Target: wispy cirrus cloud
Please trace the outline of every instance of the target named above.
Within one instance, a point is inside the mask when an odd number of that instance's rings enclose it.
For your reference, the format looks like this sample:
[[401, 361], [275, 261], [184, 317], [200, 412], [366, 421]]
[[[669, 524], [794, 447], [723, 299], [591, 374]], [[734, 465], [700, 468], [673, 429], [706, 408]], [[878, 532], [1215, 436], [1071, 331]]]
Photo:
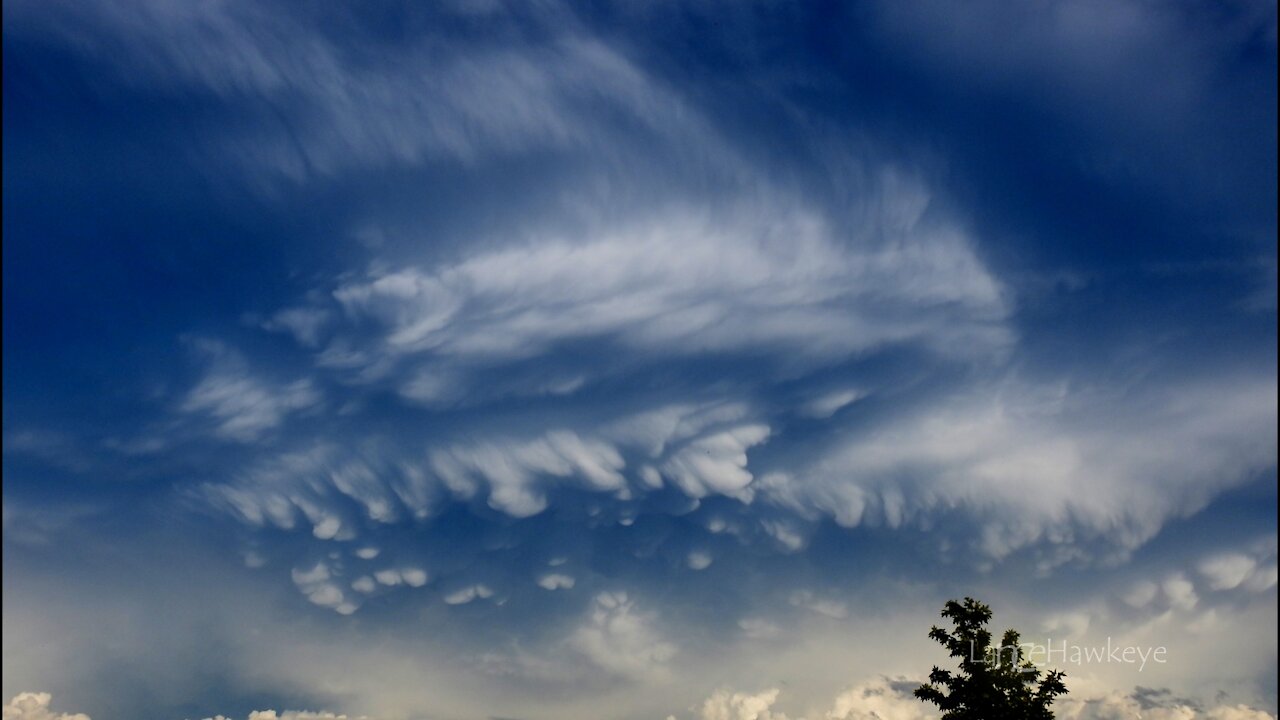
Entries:
[[204, 377], [190, 389], [179, 408], [184, 413], [209, 416], [216, 424], [215, 433], [224, 438], [244, 442], [252, 442], [280, 426], [288, 415], [315, 407], [323, 399], [310, 380], [305, 378], [280, 385], [274, 385], [252, 375], [243, 356], [219, 342], [205, 340], [196, 342], [196, 346], [208, 359], [208, 369]]

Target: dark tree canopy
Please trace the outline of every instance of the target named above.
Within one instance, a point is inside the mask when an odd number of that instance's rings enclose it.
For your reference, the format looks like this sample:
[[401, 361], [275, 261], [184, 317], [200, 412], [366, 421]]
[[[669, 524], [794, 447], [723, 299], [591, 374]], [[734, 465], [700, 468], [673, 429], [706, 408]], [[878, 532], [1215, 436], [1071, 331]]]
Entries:
[[1067, 693], [1062, 671], [1051, 671], [1042, 677], [1041, 669], [1025, 658], [1019, 635], [1014, 629], [1007, 630], [999, 646], [992, 646], [992, 634], [986, 627], [992, 616], [992, 609], [972, 598], [965, 598], [963, 602], [948, 601], [940, 615], [950, 619], [955, 628], [950, 631], [934, 626], [928, 635], [948, 650], [950, 656], [959, 660], [958, 671], [948, 671], [935, 666], [929, 676], [929, 681], [915, 690], [915, 695], [923, 701], [935, 704], [943, 713], [942, 720], [1050, 720], [1055, 717], [1050, 707], [1056, 697]]

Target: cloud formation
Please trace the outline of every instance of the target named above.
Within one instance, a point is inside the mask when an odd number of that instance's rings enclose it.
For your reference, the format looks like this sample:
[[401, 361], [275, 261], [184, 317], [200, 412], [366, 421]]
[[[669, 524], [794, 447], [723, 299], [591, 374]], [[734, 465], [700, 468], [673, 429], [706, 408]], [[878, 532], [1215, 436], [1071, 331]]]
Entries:
[[[695, 3], [457, 1], [369, 5], [5, 2], [5, 78], [5, 693], [46, 687], [103, 717], [210, 716], [220, 708], [323, 707], [351, 715], [568, 718], [691, 716], [764, 720], [920, 717], [897, 679], [929, 666], [922, 629], [944, 598], [974, 594], [1008, 610], [1026, 631], [1183, 645], [1145, 691], [1148, 677], [1081, 671], [1066, 709], [1082, 719], [1143, 714], [1176, 718], [1276, 711], [1271, 612], [1276, 604], [1275, 2], [1252, 0], [1155, 5], [1138, 0], [1017, 4], [980, 0], [959, 11], [912, 1], [744, 5], [729, 12]], [[13, 712], [52, 714], [47, 695], [22, 695]]]

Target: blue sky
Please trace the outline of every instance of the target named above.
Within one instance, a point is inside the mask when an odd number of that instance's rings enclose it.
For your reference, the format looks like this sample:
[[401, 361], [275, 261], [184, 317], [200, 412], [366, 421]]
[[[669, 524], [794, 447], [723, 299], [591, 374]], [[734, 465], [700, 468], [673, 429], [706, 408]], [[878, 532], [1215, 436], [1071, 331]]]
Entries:
[[924, 635], [945, 599], [975, 594], [1031, 637], [1169, 649], [1159, 666], [1068, 666], [1068, 716], [1256, 720], [1276, 715], [1276, 4], [1267, 2], [684, 3], [178, 3], [7, 2], [4, 6], [4, 533], [3, 696], [7, 718], [179, 719], [309, 710], [280, 717], [779, 720], [931, 717], [902, 691], [942, 659]]

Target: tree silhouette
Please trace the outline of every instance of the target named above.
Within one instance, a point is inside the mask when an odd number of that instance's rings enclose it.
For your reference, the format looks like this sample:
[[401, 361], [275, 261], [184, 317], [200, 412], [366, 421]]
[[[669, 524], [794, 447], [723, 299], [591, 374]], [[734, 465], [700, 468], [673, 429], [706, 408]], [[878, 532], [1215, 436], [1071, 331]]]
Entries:
[[1005, 632], [1000, 646], [993, 648], [991, 632], [985, 628], [993, 615], [989, 606], [967, 597], [962, 602], [948, 601], [940, 615], [952, 621], [955, 630], [949, 631], [933, 626], [928, 636], [947, 649], [950, 656], [959, 659], [959, 671], [947, 671], [935, 666], [929, 676], [929, 681], [915, 689], [915, 696], [925, 702], [935, 704], [943, 713], [942, 720], [1052, 720], [1055, 714], [1049, 709], [1055, 698], [1068, 692], [1063, 682], [1064, 673], [1054, 670], [1041, 678], [1041, 669], [1026, 659], [1016, 631], [1011, 629]]

